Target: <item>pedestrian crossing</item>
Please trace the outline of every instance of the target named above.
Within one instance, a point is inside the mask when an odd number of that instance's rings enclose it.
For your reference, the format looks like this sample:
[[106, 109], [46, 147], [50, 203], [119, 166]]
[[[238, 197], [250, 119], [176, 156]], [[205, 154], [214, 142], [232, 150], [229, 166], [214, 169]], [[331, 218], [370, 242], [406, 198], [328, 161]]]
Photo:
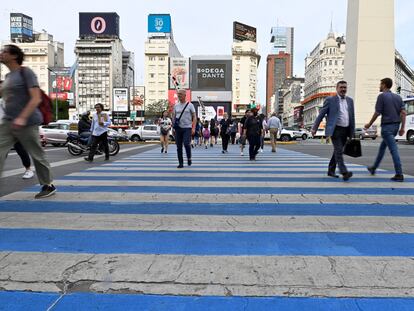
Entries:
[[364, 167], [351, 163], [348, 167], [355, 175], [349, 182], [326, 177], [327, 159], [279, 148], [277, 154], [259, 153], [256, 163], [240, 156], [238, 148], [230, 146], [228, 154], [221, 154], [219, 148], [193, 149], [193, 166], [178, 170], [175, 151], [163, 155], [156, 149], [73, 173], [56, 180], [57, 196], [34, 202], [33, 197], [39, 187], [32, 187], [2, 198], [0, 202], [0, 303], [4, 310], [137, 310], [291, 310], [414, 310], [414, 246], [414, 204], [414, 178], [408, 175], [405, 183], [390, 183], [391, 172], [379, 170], [377, 176], [370, 176]]

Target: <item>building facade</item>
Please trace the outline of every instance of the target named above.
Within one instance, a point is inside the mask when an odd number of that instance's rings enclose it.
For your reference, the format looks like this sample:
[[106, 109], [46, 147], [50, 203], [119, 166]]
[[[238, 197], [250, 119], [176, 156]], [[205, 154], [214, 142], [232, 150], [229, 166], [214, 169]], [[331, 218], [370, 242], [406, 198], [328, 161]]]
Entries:
[[257, 51], [257, 43], [252, 41], [241, 41], [239, 42], [234, 42], [232, 46], [232, 64], [233, 62], [232, 71], [232, 97], [233, 108], [232, 115], [235, 117], [242, 117], [244, 114], [248, 106], [253, 103], [257, 105], [257, 71], [260, 60], [260, 56]]
[[[283, 114], [283, 106], [279, 105], [280, 101], [279, 91], [282, 87], [284, 83], [287, 78], [291, 77], [292, 67], [291, 59], [291, 55], [284, 52], [280, 52], [276, 55], [268, 55], [267, 58], [266, 81], [266, 113], [269, 115], [271, 112], [276, 111]], [[274, 106], [271, 105], [273, 96], [275, 96]]]
[[396, 49], [395, 54], [395, 90], [400, 94], [402, 98], [405, 98], [414, 96], [414, 72], [412, 69], [400, 53]]
[[305, 59], [305, 77], [304, 94], [305, 98], [303, 102], [304, 107], [303, 111], [304, 123], [305, 128], [311, 127], [319, 113], [320, 108], [321, 108], [326, 97], [336, 94], [336, 83], [344, 78], [345, 41], [343, 36], [337, 36], [331, 31], [326, 39], [321, 41]]
[[295, 126], [300, 127], [302, 126], [301, 121], [303, 119], [301, 115], [297, 116], [297, 109], [301, 104], [304, 98], [304, 78], [290, 78], [286, 79], [284, 85], [282, 89], [285, 90], [283, 94], [283, 106], [282, 121], [283, 125], [291, 127]]
[[[25, 55], [25, 59], [23, 65], [32, 69], [37, 76], [39, 82], [39, 86], [47, 93], [49, 94], [53, 93], [53, 89], [50, 86], [54, 80], [54, 73], [49, 70], [55, 67], [64, 67], [64, 44], [60, 42], [54, 41], [53, 36], [45, 32], [40, 33], [35, 33], [33, 36], [33, 42], [23, 42], [3, 41], [2, 46], [9, 44], [14, 44], [20, 47], [23, 51]], [[0, 76], [3, 81], [8, 71], [7, 67], [2, 64], [0, 66]]]
[[293, 76], [294, 52], [294, 27], [282, 27], [278, 26], [276, 27], [272, 27], [271, 32], [271, 48], [270, 55], [276, 55], [282, 52], [290, 55], [290, 71], [289, 76]]

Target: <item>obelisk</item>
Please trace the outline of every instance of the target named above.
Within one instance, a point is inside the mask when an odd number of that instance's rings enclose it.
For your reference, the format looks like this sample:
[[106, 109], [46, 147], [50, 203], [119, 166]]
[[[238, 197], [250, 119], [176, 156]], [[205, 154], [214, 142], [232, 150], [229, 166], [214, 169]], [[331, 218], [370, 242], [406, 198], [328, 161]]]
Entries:
[[354, 98], [355, 102], [356, 123], [358, 128], [367, 123], [373, 113], [377, 96], [379, 93], [379, 83], [382, 78], [388, 77], [394, 80], [395, 74], [395, 52], [394, 29], [394, 0], [348, 0], [346, 43], [344, 78], [348, 83], [348, 95]]

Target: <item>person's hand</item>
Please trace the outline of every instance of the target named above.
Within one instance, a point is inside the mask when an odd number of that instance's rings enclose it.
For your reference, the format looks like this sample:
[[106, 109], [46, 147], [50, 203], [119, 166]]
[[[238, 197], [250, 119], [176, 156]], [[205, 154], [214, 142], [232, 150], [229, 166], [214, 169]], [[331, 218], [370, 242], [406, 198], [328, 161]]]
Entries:
[[312, 136], [315, 136], [316, 134], [316, 130], [313, 130], [312, 128], [311, 132]]
[[195, 129], [193, 127], [191, 132], [192, 136], [196, 135], [195, 134]]
[[16, 129], [18, 129], [23, 127], [27, 125], [27, 119], [26, 119], [22, 117], [17, 117], [13, 122], [12, 127]]
[[370, 128], [372, 126], [368, 123], [364, 125], [364, 129], [366, 130]]
[[403, 136], [405, 133], [405, 128], [404, 130], [403, 128], [399, 130], [399, 136]]

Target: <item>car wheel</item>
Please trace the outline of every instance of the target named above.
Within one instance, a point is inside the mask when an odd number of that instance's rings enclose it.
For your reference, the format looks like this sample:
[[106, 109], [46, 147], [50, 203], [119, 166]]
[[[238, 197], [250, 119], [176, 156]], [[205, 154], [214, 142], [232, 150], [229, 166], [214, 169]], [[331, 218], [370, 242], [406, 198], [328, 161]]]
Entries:
[[281, 135], [281, 141], [286, 142], [290, 141], [290, 139], [289, 135]]
[[371, 140], [376, 140], [377, 137], [375, 136], [371, 138], [373, 139]]
[[302, 140], [307, 140], [308, 136], [305, 134], [302, 135]]
[[141, 141], [141, 137], [140, 139], [139, 135], [134, 135], [131, 137], [131, 141], [133, 142], [137, 142]]
[[414, 143], [414, 131], [409, 131], [407, 134], [407, 141], [412, 144]]

